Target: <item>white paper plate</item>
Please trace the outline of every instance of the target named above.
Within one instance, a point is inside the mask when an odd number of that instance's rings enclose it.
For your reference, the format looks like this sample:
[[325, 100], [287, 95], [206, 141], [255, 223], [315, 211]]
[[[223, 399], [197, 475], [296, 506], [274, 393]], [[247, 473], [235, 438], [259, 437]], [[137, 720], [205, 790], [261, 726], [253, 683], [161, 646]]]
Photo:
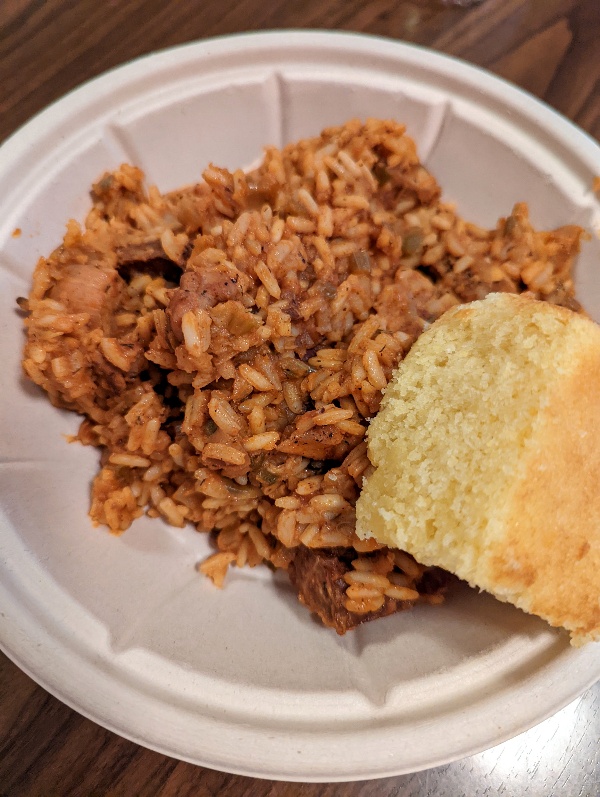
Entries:
[[[59, 244], [67, 218], [86, 214], [89, 186], [104, 171], [126, 161], [138, 163], [162, 190], [195, 181], [209, 160], [234, 168], [257, 160], [263, 147], [318, 133], [323, 126], [358, 116], [393, 117], [406, 122], [424, 160], [466, 217], [490, 226], [518, 200], [528, 199], [534, 223], [543, 227], [577, 222], [591, 229], [600, 227], [600, 206], [591, 189], [593, 175], [600, 174], [600, 149], [590, 138], [533, 98], [478, 70], [435, 53], [380, 39], [346, 34], [283, 32], [206, 41], [151, 56], [116, 70], [75, 91], [30, 122], [0, 149], [0, 317], [4, 376], [0, 398], [0, 636], [5, 653], [51, 692], [97, 722], [142, 744], [177, 757], [227, 771], [288, 780], [354, 780], [409, 772], [457, 759], [507, 739], [561, 708], [600, 676], [600, 645], [571, 650], [565, 637], [535, 619], [466, 589], [439, 609], [424, 608], [371, 623], [342, 638], [314, 622], [287, 585], [264, 569], [235, 571], [222, 593], [195, 572], [193, 565], [207, 553], [206, 536], [143, 518], [120, 539], [92, 527], [87, 516], [89, 483], [97, 467], [97, 452], [63, 441], [79, 425], [75, 416], [55, 410], [20, 374], [22, 330], [13, 300], [27, 291], [35, 260]], [[594, 316], [600, 317], [599, 240], [586, 242], [578, 270], [579, 293]]]

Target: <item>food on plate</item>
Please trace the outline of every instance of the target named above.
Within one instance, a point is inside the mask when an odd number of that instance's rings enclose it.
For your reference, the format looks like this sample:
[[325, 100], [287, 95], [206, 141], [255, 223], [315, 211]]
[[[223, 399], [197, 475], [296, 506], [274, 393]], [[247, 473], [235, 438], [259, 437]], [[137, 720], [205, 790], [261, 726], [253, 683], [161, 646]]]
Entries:
[[534, 230], [521, 203], [491, 231], [466, 222], [441, 197], [440, 186], [418, 159], [414, 143], [395, 121], [353, 121], [282, 149], [268, 148], [261, 166], [247, 173], [208, 166], [201, 183], [165, 194], [144, 186], [141, 170], [126, 165], [103, 177], [92, 188], [92, 207], [82, 228], [71, 220], [62, 245], [37, 265], [30, 298], [20, 303], [28, 311], [24, 369], [55, 403], [85, 416], [76, 439], [101, 450], [101, 467], [92, 487], [91, 519], [120, 533], [144, 512], [179, 527], [189, 523], [213, 535], [216, 552], [199, 567], [220, 586], [229, 566], [266, 564], [287, 571], [302, 603], [340, 634], [364, 621], [424, 603], [441, 603], [450, 577], [442, 569], [420, 565], [409, 554], [355, 535], [355, 506], [364, 477], [371, 471], [364, 435], [392, 373], [425, 328], [450, 308], [495, 292], [527, 292], [542, 300], [578, 309], [570, 273], [583, 230], [570, 225], [548, 233]]
[[483, 300], [451, 309], [418, 339], [388, 385], [382, 407], [368, 430], [369, 457], [376, 469], [367, 479], [357, 504], [357, 536], [374, 537], [382, 544], [405, 549], [423, 563], [443, 567], [473, 585], [569, 631], [575, 645], [600, 637], [600, 441], [600, 327], [583, 315], [522, 296], [493, 293]]

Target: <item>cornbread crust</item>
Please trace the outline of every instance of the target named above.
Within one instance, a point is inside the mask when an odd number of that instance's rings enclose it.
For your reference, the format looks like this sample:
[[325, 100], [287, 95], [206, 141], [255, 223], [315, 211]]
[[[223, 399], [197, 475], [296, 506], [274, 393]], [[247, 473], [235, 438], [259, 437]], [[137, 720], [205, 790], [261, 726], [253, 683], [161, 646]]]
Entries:
[[[553, 393], [536, 431], [537, 444], [524, 465], [524, 473], [512, 496], [511, 511], [506, 519], [505, 551], [490, 553], [488, 585], [483, 587], [514, 603], [524, 610], [545, 618], [553, 625], [562, 626], [571, 632], [574, 644], [580, 644], [600, 637], [600, 329], [590, 322], [588, 348], [577, 353], [572, 373]], [[510, 550], [522, 565], [519, 573], [508, 567], [507, 554]]]
[[[600, 638], [600, 356], [600, 327], [585, 317], [523, 297], [495, 294], [481, 301], [449, 311], [418, 340], [390, 383], [381, 410], [369, 430], [369, 453], [376, 470], [366, 482], [357, 505], [357, 533], [409, 551], [420, 562], [449, 569], [469, 583], [569, 631], [574, 645]], [[447, 381], [466, 365], [490, 376], [474, 406], [467, 381], [464, 396], [455, 390], [448, 405]], [[505, 342], [513, 329], [513, 340], [500, 357], [490, 351], [488, 363], [472, 337], [475, 328], [492, 342], [496, 329], [502, 328]], [[466, 432], [479, 434], [485, 457], [480, 460], [461, 436]], [[460, 470], [462, 458], [473, 454], [474, 466], [467, 461], [460, 486], [452, 482], [453, 469]], [[431, 456], [419, 457], [412, 448], [432, 438]], [[511, 359], [522, 358], [524, 347], [532, 368], [511, 368]], [[477, 479], [489, 481], [489, 491], [478, 492]], [[465, 424], [454, 422], [464, 403]], [[427, 395], [419, 395], [414, 386], [422, 382]], [[501, 427], [512, 416], [515, 429]], [[434, 418], [424, 431], [422, 417]], [[447, 360], [439, 359], [447, 340]], [[415, 414], [417, 400], [426, 408]], [[502, 406], [495, 404], [498, 395], [504, 397]]]

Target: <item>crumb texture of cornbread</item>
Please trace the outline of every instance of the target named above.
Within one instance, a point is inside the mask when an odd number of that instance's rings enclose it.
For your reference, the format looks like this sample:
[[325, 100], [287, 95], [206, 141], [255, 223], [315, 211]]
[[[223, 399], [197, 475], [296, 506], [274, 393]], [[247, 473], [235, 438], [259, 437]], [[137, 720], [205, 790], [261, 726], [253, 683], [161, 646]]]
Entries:
[[525, 297], [493, 293], [485, 299], [451, 309], [416, 341], [387, 388], [382, 405], [368, 432], [369, 456], [376, 469], [364, 484], [357, 506], [357, 534], [407, 551], [423, 564], [443, 567], [471, 584], [569, 631], [574, 645], [600, 638], [600, 327], [584, 316]]

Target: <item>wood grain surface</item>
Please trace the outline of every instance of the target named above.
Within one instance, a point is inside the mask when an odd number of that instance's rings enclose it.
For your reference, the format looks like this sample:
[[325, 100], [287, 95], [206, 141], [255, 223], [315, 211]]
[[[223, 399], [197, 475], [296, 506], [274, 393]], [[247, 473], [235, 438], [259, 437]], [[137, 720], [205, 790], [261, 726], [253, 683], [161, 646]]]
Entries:
[[[242, 31], [289, 28], [313, 28], [361, 31], [422, 44], [470, 61], [508, 79], [541, 98], [600, 140], [600, 0], [487, 0], [471, 8], [451, 7], [437, 0], [237, 0], [21, 0], [0, 0], [0, 142], [45, 106], [89, 78], [142, 54], [196, 39]], [[597, 686], [557, 716], [514, 741], [479, 756], [425, 773], [372, 782], [324, 785], [274, 783], [209, 771], [144, 749], [94, 724], [53, 698], [0, 653], [0, 797], [40, 797], [148, 795], [211, 797], [289, 797], [293, 795], [333, 797], [442, 797], [478, 795], [596, 797], [600, 792], [600, 690]]]

